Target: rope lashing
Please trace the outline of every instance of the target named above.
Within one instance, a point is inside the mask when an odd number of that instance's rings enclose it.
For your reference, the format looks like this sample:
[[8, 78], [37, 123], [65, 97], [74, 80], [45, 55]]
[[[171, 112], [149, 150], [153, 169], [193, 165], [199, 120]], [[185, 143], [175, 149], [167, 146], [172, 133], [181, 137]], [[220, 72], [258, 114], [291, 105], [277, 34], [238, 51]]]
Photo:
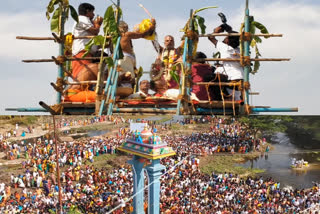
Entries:
[[179, 100], [183, 100], [189, 102], [188, 95], [185, 95], [179, 94], [177, 98]]
[[240, 56], [240, 63], [242, 67], [249, 66], [251, 65], [251, 61], [250, 56]]
[[240, 41], [251, 41], [252, 39], [252, 34], [249, 32], [242, 32], [240, 35]]
[[96, 100], [101, 101], [101, 100], [105, 100], [106, 99], [106, 95], [104, 94], [100, 94], [102, 95], [96, 95]]
[[63, 112], [63, 106], [60, 104], [56, 104], [52, 106], [50, 106], [52, 110], [58, 114], [62, 114]]
[[65, 62], [67, 58], [64, 56], [58, 56], [57, 58], [53, 57], [52, 57], [57, 65], [61, 65], [65, 63], [63, 62]]
[[65, 80], [63, 78], [59, 77], [58, 79], [57, 77], [56, 84], [56, 88], [55, 88], [58, 92], [62, 93], [64, 88], [64, 84], [65, 86], [67, 84]]
[[245, 111], [247, 115], [251, 114], [252, 112], [252, 107], [251, 106], [246, 104], [245, 107]]
[[122, 66], [117, 66], [116, 71], [118, 72], [122, 72], [124, 70], [120, 67]]
[[243, 86], [245, 90], [249, 90], [250, 88], [250, 83], [248, 82], [243, 82]]
[[186, 35], [190, 40], [197, 41], [199, 40], [199, 36], [195, 31], [189, 30], [186, 32]]

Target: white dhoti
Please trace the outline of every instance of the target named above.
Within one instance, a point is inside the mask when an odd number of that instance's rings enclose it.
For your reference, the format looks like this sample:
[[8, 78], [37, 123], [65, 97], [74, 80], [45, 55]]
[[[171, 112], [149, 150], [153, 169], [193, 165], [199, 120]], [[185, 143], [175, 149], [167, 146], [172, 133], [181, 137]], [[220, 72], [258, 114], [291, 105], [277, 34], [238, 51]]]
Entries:
[[123, 59], [119, 60], [119, 63], [118, 63], [121, 68], [121, 71], [119, 75], [125, 74], [126, 72], [130, 72], [133, 79], [134, 75], [135, 77], [134, 73], [134, 69], [136, 62], [135, 57], [132, 55], [125, 53], [124, 52], [124, 56]]
[[[119, 71], [119, 76], [126, 74], [128, 72], [130, 72], [131, 76], [131, 80], [132, 79], [135, 77], [134, 68], [136, 63], [135, 58], [135, 56], [127, 53], [124, 53], [124, 55], [123, 59], [119, 60], [119, 63], [118, 63], [121, 69], [120, 73]], [[131, 83], [120, 83], [120, 86], [123, 87], [127, 87], [132, 88]]]

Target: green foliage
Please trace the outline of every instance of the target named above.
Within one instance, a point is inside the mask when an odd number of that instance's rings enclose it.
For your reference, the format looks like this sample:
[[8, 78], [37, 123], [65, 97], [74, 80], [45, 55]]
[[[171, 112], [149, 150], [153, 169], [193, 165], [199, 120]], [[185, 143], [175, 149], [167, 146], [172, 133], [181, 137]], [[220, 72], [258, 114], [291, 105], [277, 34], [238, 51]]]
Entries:
[[115, 10], [113, 6], [109, 6], [106, 11], [104, 15], [103, 24], [103, 30], [105, 35], [113, 36], [112, 37], [112, 41], [114, 45], [116, 44], [117, 40], [117, 39], [120, 35], [120, 33], [118, 29], [117, 21], [122, 15], [122, 9], [117, 7]]
[[[257, 43], [262, 43], [262, 39], [258, 36], [253, 35], [256, 33], [256, 29], [260, 30], [260, 32], [264, 34], [268, 34], [269, 33], [266, 27], [262, 24], [254, 20], [253, 16], [251, 16], [250, 19], [250, 32], [253, 36], [252, 35], [252, 39], [250, 45], [253, 48], [255, 48], [255, 54], [256, 54], [255, 58], [258, 59], [261, 55], [258, 48]], [[253, 74], [257, 73], [260, 67], [260, 63], [259, 61], [255, 61], [254, 63], [253, 70], [251, 70], [252, 75]], [[269, 36], [264, 36], [265, 38], [269, 38]]]
[[[48, 5], [47, 7], [46, 16], [49, 21], [51, 19], [51, 31], [57, 33], [58, 33], [61, 31], [59, 22], [60, 24], [61, 16], [64, 15], [65, 17], [63, 25], [65, 23], [69, 16], [69, 11], [71, 16], [77, 23], [78, 21], [78, 16], [77, 12], [74, 8], [74, 7], [69, 4], [69, 0], [50, 0]], [[58, 5], [58, 6], [56, 9], [55, 7]], [[52, 14], [52, 17], [49, 15]]]
[[54, 12], [52, 16], [51, 23], [51, 31], [54, 32], [58, 33], [60, 29], [59, 28], [59, 18], [61, 13], [61, 9], [59, 6]]
[[70, 13], [71, 16], [78, 24], [79, 20], [77, 12], [73, 6], [69, 5]]
[[194, 16], [194, 21], [193, 23], [196, 28], [196, 32], [198, 33], [198, 26], [199, 26], [201, 30], [201, 34], [205, 34], [206, 27], [204, 23], [205, 21], [205, 19], [204, 18], [197, 15]]
[[[102, 22], [103, 28], [104, 36], [100, 35], [98, 35], [93, 38], [85, 45], [85, 49], [86, 51], [84, 55], [82, 56], [84, 57], [88, 54], [91, 49], [92, 46], [97, 45], [95, 46], [105, 47], [106, 42], [106, 36], [110, 36], [112, 37], [111, 41], [115, 47], [117, 40], [120, 36], [120, 31], [119, 33], [117, 21], [122, 15], [122, 11], [121, 8], [117, 7], [116, 6], [116, 10], [111, 4], [106, 10], [105, 15], [104, 13], [103, 24]], [[109, 69], [114, 66], [114, 63], [111, 57], [106, 57], [108, 58], [104, 58], [104, 62], [108, 65]], [[123, 54], [121, 49], [119, 45], [119, 59], [123, 58]]]
[[248, 132], [255, 137], [257, 137], [258, 132], [263, 132], [271, 134], [277, 132], [284, 132], [287, 128], [284, 123], [290, 122], [292, 120], [290, 117], [286, 116], [245, 116], [247, 117], [243, 117], [239, 118], [240, 123], [245, 126]]
[[84, 49], [86, 50], [86, 51], [83, 56], [83, 57], [88, 56], [86, 55], [90, 52], [91, 48], [95, 45], [96, 46], [102, 46], [104, 42], [104, 38], [105, 40], [104, 36], [100, 35], [95, 36], [94, 38], [90, 39], [88, 43], [86, 44]]
[[[262, 24], [258, 22], [254, 21], [251, 22], [251, 27], [254, 27], [259, 29], [262, 34], [267, 34], [269, 33], [266, 27]], [[265, 38], [269, 38], [269, 36], [265, 36]]]
[[174, 81], [178, 84], [180, 84], [180, 80], [178, 79], [180, 79], [178, 74], [173, 70], [170, 70], [170, 74]]
[[136, 76], [134, 88], [134, 93], [138, 92], [137, 91], [137, 88], [139, 81], [143, 74], [143, 69], [140, 65], [139, 69], [135, 70], [135, 76]]
[[[201, 34], [205, 34], [205, 30], [206, 28], [205, 23], [205, 19], [202, 17], [198, 15], [195, 15], [199, 12], [204, 10], [214, 8], [218, 8], [215, 6], [207, 6], [209, 7], [204, 7], [193, 11], [191, 18], [189, 18], [183, 29], [181, 31], [185, 32], [185, 33], [189, 30], [191, 30], [199, 34], [199, 27], [201, 30]], [[190, 27], [191, 25], [191, 29]]]

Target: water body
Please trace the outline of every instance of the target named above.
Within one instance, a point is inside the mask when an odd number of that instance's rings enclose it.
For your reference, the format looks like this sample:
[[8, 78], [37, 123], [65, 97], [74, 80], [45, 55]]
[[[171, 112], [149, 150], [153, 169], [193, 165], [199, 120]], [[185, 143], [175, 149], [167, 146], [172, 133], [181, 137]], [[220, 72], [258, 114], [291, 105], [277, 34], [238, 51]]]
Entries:
[[94, 137], [103, 135], [111, 131], [109, 130], [94, 130], [90, 131], [81, 133], [78, 133], [70, 135], [68, 136], [72, 136], [75, 140], [76, 139], [83, 137]]
[[88, 137], [93, 137], [103, 135], [111, 131], [109, 130], [96, 130], [94, 131], [88, 131], [87, 134]]
[[[283, 133], [279, 133], [272, 139], [272, 143], [274, 148], [267, 156], [263, 156], [255, 160], [249, 161], [240, 166], [265, 169], [265, 172], [260, 174], [265, 178], [269, 177], [273, 178], [281, 183], [281, 187], [290, 186], [297, 188], [309, 188], [313, 186], [312, 182], [320, 182], [320, 161], [316, 159], [318, 159], [320, 155], [315, 153], [316, 151], [309, 150], [303, 149], [298, 148], [291, 143], [289, 138]], [[304, 160], [309, 162], [309, 167], [302, 169], [293, 169], [290, 167], [291, 163], [291, 159], [294, 157], [299, 160], [299, 159], [303, 158]]]

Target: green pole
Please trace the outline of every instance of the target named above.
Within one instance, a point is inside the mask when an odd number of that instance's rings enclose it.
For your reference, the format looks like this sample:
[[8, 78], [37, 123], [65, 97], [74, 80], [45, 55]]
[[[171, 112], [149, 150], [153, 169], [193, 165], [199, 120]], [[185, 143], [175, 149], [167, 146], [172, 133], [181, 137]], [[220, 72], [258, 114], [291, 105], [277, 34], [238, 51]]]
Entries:
[[[59, 56], [63, 56], [64, 54], [64, 41], [63, 43], [64, 29], [65, 15], [65, 7], [64, 9], [63, 4], [60, 4], [61, 10], [62, 11], [60, 21], [59, 23], [60, 27], [59, 38], [61, 39], [61, 43], [59, 45]], [[64, 73], [63, 68], [64, 64], [60, 64], [58, 67], [58, 78], [64, 78]], [[61, 98], [62, 96], [61, 92], [57, 92], [56, 103], [59, 104], [61, 103]]]
[[[245, 26], [244, 28], [245, 32], [250, 32], [250, 25], [249, 10], [248, 3], [249, 5], [249, 0], [246, 0], [245, 18], [244, 22]], [[250, 66], [251, 65], [246, 65], [244, 68], [244, 83], [249, 82]], [[244, 56], [247, 57], [249, 56], [250, 58], [250, 41], [245, 41], [244, 44]], [[245, 91], [245, 105], [248, 106], [249, 104], [249, 92], [247, 88]]]

